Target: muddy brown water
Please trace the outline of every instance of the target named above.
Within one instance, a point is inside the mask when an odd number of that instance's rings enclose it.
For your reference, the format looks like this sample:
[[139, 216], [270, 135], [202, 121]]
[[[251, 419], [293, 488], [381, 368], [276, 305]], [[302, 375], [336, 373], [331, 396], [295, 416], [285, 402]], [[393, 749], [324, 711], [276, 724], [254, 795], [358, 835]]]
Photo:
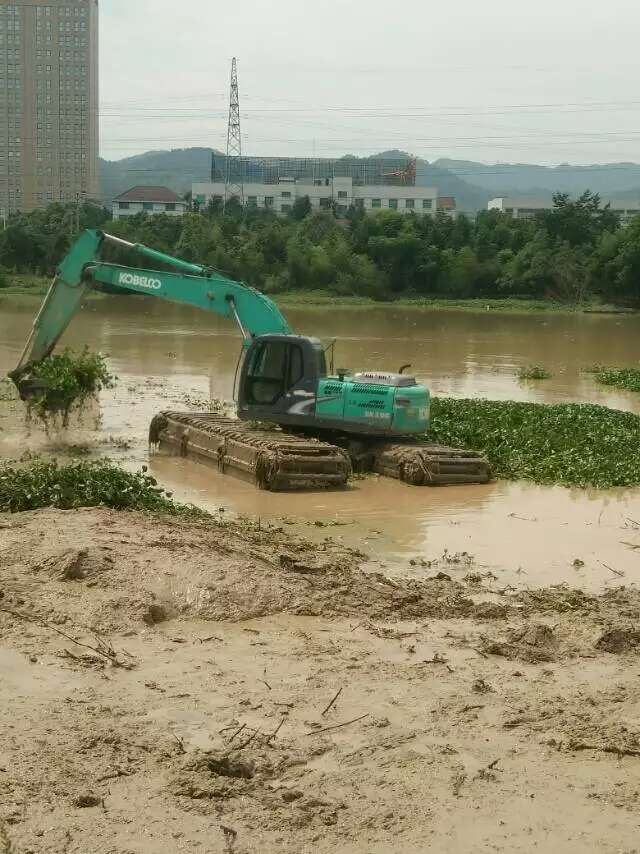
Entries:
[[[417, 489], [382, 477], [357, 480], [344, 492], [302, 494], [269, 494], [205, 466], [175, 458], [154, 455], [150, 463], [159, 480], [179, 498], [213, 509], [249, 514], [320, 540], [327, 535], [366, 549], [373, 565], [392, 573], [420, 575], [430, 571], [422, 562], [465, 551], [474, 557], [473, 571], [493, 571], [498, 578], [496, 585], [532, 586], [565, 582], [591, 589], [638, 581], [640, 571], [640, 519], [640, 490], [581, 490], [497, 481], [488, 485]], [[550, 402], [587, 401], [640, 413], [640, 395], [601, 387], [583, 369], [597, 362], [625, 366], [638, 365], [640, 317], [608, 315], [505, 315], [489, 311], [469, 313], [396, 308], [392, 306], [340, 309], [338, 302], [332, 309], [289, 309], [286, 314], [295, 330], [328, 341], [336, 337], [336, 366], [354, 369], [395, 369], [410, 361], [414, 375], [436, 394]], [[74, 347], [88, 345], [107, 354], [119, 380], [117, 388], [101, 395], [102, 425], [98, 435], [85, 428], [71, 438], [92, 444], [93, 452], [113, 456], [132, 469], [148, 462], [147, 431], [151, 416], [162, 408], [190, 408], [190, 400], [201, 398], [231, 399], [240, 340], [235, 329], [224, 321], [190, 309], [157, 303], [148, 298], [111, 298], [87, 303], [65, 334], [64, 344]], [[15, 367], [38, 303], [16, 305], [0, 300], [0, 373]], [[27, 450], [49, 452], [69, 436], [46, 437], [33, 426], [25, 436], [24, 424], [0, 412], [0, 457], [13, 457]], [[518, 366], [539, 363], [554, 372], [549, 381], [521, 383], [515, 376]], [[470, 571], [466, 562], [450, 563], [446, 559], [439, 564], [454, 575]], [[103, 441], [109, 437], [129, 443], [126, 448]], [[573, 567], [577, 557], [585, 566]]]

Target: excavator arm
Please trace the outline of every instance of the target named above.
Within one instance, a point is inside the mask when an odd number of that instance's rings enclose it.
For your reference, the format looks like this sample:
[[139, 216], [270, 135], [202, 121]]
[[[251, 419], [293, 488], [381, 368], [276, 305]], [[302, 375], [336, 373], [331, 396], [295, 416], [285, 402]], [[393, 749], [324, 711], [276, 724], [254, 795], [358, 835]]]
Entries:
[[[155, 296], [166, 300], [203, 309], [236, 321], [243, 337], [245, 348], [255, 336], [277, 333], [287, 334], [291, 331], [286, 320], [272, 301], [255, 289], [225, 277], [204, 266], [190, 263], [154, 250], [141, 244], [133, 244], [97, 230], [88, 230], [82, 233], [58, 267], [56, 276], [34, 321], [32, 330], [17, 367], [10, 375], [16, 383], [37, 363], [51, 354], [88, 290], [96, 284], [106, 284], [128, 291]], [[177, 271], [173, 272], [128, 267], [105, 262], [100, 259], [100, 249], [105, 242], [127, 248]]]

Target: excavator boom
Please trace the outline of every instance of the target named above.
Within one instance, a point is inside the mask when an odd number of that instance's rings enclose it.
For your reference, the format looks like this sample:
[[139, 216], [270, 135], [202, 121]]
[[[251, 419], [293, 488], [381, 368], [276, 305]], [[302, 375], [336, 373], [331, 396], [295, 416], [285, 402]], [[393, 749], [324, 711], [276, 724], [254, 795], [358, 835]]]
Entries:
[[[254, 337], [266, 334], [287, 334], [291, 331], [286, 320], [277, 307], [268, 297], [243, 283], [233, 281], [206, 267], [175, 258], [140, 244], [134, 244], [96, 230], [88, 230], [81, 234], [59, 266], [56, 276], [34, 321], [33, 328], [18, 365], [11, 375], [16, 380], [34, 364], [49, 356], [74, 315], [87, 291], [96, 283], [114, 286], [126, 291], [152, 295], [170, 301], [203, 309], [237, 321], [246, 347]], [[133, 268], [100, 261], [100, 250], [105, 241], [137, 252], [165, 266], [173, 267], [177, 272]]]

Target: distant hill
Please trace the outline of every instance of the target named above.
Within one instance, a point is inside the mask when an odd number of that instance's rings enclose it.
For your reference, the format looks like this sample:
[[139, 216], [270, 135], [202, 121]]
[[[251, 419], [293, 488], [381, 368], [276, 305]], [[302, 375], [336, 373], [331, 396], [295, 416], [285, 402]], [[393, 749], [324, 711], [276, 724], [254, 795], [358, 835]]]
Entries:
[[436, 160], [433, 166], [455, 175], [464, 182], [489, 192], [492, 197], [520, 195], [549, 197], [555, 192], [565, 192], [576, 195], [587, 189], [605, 196], [614, 196], [620, 198], [640, 198], [640, 165], [633, 163], [618, 163], [575, 166], [564, 164], [554, 167], [549, 167], [532, 164], [500, 164], [488, 165], [472, 161], [445, 159]]
[[[531, 164], [501, 164], [489, 165], [472, 161], [442, 158], [431, 163], [418, 157], [416, 167], [416, 181], [421, 186], [436, 186], [441, 196], [455, 196], [459, 210], [475, 211], [484, 208], [489, 199], [498, 196], [539, 196], [549, 198], [555, 192], [567, 192], [574, 195], [589, 189], [604, 196], [632, 199], [640, 199], [640, 164], [625, 163], [585, 166], [561, 165], [553, 168]], [[103, 202], [109, 203], [115, 196], [138, 184], [165, 185], [181, 194], [190, 190], [193, 182], [209, 180], [213, 148], [187, 148], [183, 149], [152, 151], [115, 161], [100, 160]], [[399, 149], [375, 154], [373, 158], [395, 158], [409, 155]]]
[[212, 148], [187, 148], [183, 149], [152, 151], [115, 161], [100, 160], [102, 200], [107, 204], [116, 196], [135, 185], [164, 185], [181, 194], [190, 191], [193, 182], [210, 180]]

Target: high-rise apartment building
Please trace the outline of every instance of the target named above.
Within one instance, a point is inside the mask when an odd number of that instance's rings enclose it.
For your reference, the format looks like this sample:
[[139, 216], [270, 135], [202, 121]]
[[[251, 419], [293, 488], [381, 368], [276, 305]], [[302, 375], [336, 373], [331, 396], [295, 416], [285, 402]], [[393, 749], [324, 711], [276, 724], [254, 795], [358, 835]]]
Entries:
[[98, 150], [98, 0], [0, 0], [0, 213], [29, 210], [54, 202], [67, 202], [99, 195]]

